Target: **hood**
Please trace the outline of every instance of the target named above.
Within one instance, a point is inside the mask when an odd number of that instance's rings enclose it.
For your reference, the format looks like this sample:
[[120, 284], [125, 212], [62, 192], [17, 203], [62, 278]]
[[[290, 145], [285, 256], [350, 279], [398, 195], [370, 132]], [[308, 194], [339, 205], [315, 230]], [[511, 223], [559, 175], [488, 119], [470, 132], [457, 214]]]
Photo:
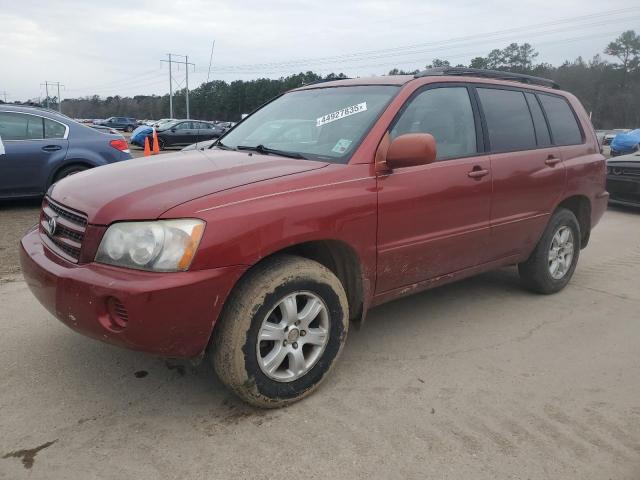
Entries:
[[640, 166], [640, 152], [636, 152], [630, 154], [613, 157], [607, 159], [607, 165], [620, 164], [625, 164], [629, 165], [630, 163], [636, 165]]
[[55, 201], [88, 215], [89, 223], [103, 225], [119, 220], [134, 220], [155, 219], [168, 210], [182, 203], [207, 195], [245, 185], [325, 167], [328, 163], [293, 159], [276, 156], [217, 150], [197, 150], [129, 160], [85, 171], [66, 178], [55, 184], [49, 194]]

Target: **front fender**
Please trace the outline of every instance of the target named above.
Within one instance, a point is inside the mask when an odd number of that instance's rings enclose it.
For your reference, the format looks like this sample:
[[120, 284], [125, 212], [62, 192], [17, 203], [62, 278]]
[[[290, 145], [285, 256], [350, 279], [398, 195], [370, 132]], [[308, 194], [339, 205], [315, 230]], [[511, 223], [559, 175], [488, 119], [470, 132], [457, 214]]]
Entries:
[[375, 286], [376, 264], [377, 201], [376, 180], [371, 174], [369, 164], [334, 165], [321, 169], [239, 187], [188, 202], [173, 208], [162, 214], [160, 218], [179, 218], [183, 217], [200, 218], [207, 222], [205, 233], [190, 269], [207, 269], [227, 265], [254, 265], [262, 259], [276, 252], [308, 242], [333, 240], [348, 245], [357, 255], [361, 263], [361, 271], [364, 282], [372, 291]]

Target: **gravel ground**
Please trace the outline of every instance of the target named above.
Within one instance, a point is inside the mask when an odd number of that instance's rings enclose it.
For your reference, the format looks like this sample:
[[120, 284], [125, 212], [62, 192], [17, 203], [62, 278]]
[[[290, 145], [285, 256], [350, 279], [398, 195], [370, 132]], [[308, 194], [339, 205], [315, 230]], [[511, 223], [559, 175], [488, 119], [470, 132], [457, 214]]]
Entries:
[[312, 478], [385, 479], [639, 479], [640, 468], [640, 211], [610, 210], [593, 233], [590, 246], [583, 251], [574, 279], [564, 291], [554, 296], [533, 295], [520, 288], [515, 270], [511, 267], [374, 308], [362, 330], [351, 332], [341, 359], [326, 383], [308, 399], [280, 411], [260, 411], [243, 405], [218, 383], [208, 362], [195, 367], [120, 349], [80, 336], [60, 324], [38, 304], [16, 272], [15, 244], [21, 233], [37, 219], [37, 206], [15, 204], [0, 206], [0, 271], [16, 280], [0, 285], [0, 479], [79, 479], [126, 478], [147, 479]]

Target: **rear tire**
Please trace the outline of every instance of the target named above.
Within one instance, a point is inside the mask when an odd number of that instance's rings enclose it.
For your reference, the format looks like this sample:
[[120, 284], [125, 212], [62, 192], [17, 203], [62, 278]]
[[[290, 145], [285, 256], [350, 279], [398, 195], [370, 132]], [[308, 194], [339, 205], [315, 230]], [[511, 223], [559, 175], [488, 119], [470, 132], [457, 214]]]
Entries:
[[58, 172], [56, 174], [54, 178], [54, 183], [68, 176], [87, 170], [89, 167], [82, 165], [72, 165], [63, 168]]
[[267, 260], [255, 268], [243, 279], [230, 295], [214, 335], [212, 361], [219, 378], [244, 401], [261, 408], [278, 408], [302, 399], [316, 389], [333, 366], [345, 342], [349, 324], [348, 302], [342, 284], [330, 270], [315, 261], [290, 255], [282, 255]]
[[530, 257], [524, 262], [518, 265], [519, 273], [525, 287], [537, 293], [550, 294], [560, 291], [567, 285], [573, 275], [579, 258], [581, 237], [580, 226], [572, 211], [565, 209], [559, 209], [552, 216], [542, 237]]

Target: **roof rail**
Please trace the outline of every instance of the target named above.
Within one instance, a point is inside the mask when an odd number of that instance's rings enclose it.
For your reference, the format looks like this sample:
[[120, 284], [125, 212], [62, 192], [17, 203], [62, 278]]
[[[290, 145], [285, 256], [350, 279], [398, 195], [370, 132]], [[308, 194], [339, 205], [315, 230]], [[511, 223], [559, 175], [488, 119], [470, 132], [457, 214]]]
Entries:
[[350, 77], [340, 77], [342, 78], [321, 79], [317, 80], [307, 83], [303, 83], [302, 87], [300, 87], [300, 88], [318, 84], [323, 83], [331, 82], [333, 81], [346, 80], [353, 79]]
[[435, 68], [427, 69], [414, 75], [414, 78], [433, 76], [467, 76], [489, 78], [511, 81], [515, 81], [528, 84], [537, 85], [558, 89], [561, 88], [556, 82], [552, 80], [534, 76], [503, 71], [492, 70], [461, 67], [437, 67]]

